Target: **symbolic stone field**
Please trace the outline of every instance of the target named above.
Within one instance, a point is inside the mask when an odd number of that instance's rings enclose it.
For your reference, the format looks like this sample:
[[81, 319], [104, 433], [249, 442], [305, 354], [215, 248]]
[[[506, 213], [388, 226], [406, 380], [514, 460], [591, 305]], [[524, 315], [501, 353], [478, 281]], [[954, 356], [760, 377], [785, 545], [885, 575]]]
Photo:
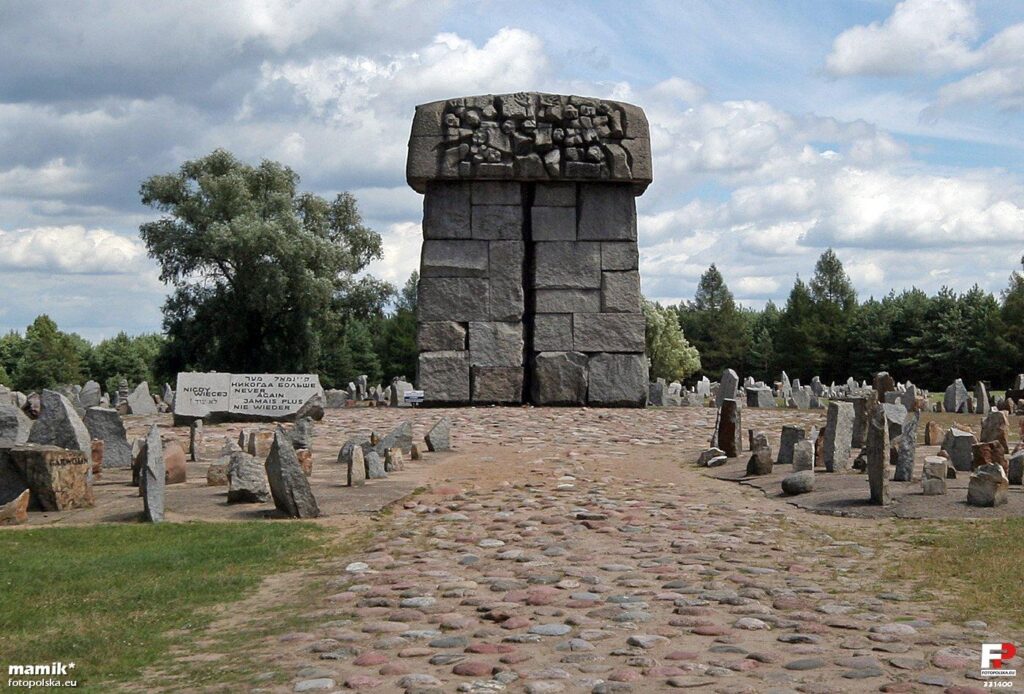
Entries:
[[[371, 406], [373, 388], [353, 387], [370, 398], [322, 410], [322, 420], [291, 423], [219, 423], [174, 427], [172, 413], [115, 415], [126, 441], [161, 442], [164, 466], [163, 520], [281, 517], [267, 484], [271, 463], [300, 470], [290, 516], [317, 509], [319, 521], [341, 534], [370, 523], [375, 538], [365, 550], [317, 569], [331, 578], [291, 630], [249, 645], [260, 667], [251, 673], [250, 688], [268, 691], [323, 691], [370, 688], [380, 691], [656, 691], [682, 687], [710, 691], [981, 691], [976, 677], [980, 642], [1022, 639], [1006, 626], [945, 622], [942, 599], [911, 601], [913, 587], [881, 577], [881, 569], [898, 553], [913, 552], [884, 515], [995, 517], [1024, 511], [1021, 487], [1009, 486], [1008, 503], [994, 508], [967, 505], [968, 472], [947, 481], [946, 495], [925, 495], [921, 474], [942, 443], [923, 444], [926, 428], [948, 417], [981, 436], [981, 414], [929, 414], [917, 433], [913, 482], [889, 481], [890, 504], [871, 505], [869, 475], [856, 469], [857, 448], [829, 474], [824, 462], [812, 468], [817, 490], [796, 496], [784, 495], [780, 485], [803, 461], [795, 449], [790, 462], [777, 460], [781, 436], [829, 429], [830, 411], [774, 407], [741, 407], [744, 430], [732, 458], [708, 468], [696, 465], [722, 427], [714, 399], [722, 384], [711, 384], [701, 406], [667, 406], [644, 409], [532, 408], [416, 408]], [[94, 475], [54, 494], [87, 501], [28, 513], [29, 523], [137, 522], [145, 504], [131, 484], [131, 467], [88, 466]], [[42, 413], [31, 428], [56, 418], [78, 428], [71, 398], [44, 393], [43, 407], [57, 402], [59, 418]], [[770, 474], [747, 475], [751, 441], [772, 448]], [[448, 451], [429, 452], [423, 438], [441, 421], [450, 423]], [[61, 448], [39, 454], [56, 474], [73, 451]], [[347, 456], [364, 459], [350, 486]], [[244, 431], [249, 458], [231, 447]], [[1016, 448], [1017, 416], [1012, 417], [1007, 444]], [[367, 519], [390, 503], [396, 509], [386, 517]], [[435, 447], [444, 448], [444, 431], [433, 431]], [[196, 461], [189, 460], [190, 438], [196, 442]], [[173, 677], [173, 661], [159, 674]], [[268, 684], [283, 673], [287, 685]], [[153, 458], [144, 448], [147, 473]]]
[[[882, 371], [867, 382], [742, 381], [732, 369], [692, 386], [649, 380], [639, 299], [634, 198], [651, 180], [647, 122], [639, 108], [616, 102], [534, 93], [453, 99], [419, 107], [414, 125], [407, 178], [426, 198], [419, 327], [419, 391], [405, 377], [377, 386], [360, 377], [341, 390], [323, 390], [315, 374], [182, 373], [156, 397], [146, 382], [105, 394], [97, 382], [28, 394], [0, 389], [0, 526], [305, 518], [344, 539], [361, 532], [373, 538], [339, 558], [268, 581], [230, 607], [231, 622], [214, 623], [211, 632], [256, 619], [266, 605], [326, 577], [326, 582], [285, 626], [245, 646], [248, 691], [551, 692], [645, 692], [682, 688], [716, 692], [985, 691], [979, 675], [981, 643], [1024, 643], [1024, 634], [1005, 624], [949, 620], [945, 602], [956, 586], [932, 585], [927, 596], [884, 572], [894, 561], [924, 550], [910, 545], [901, 519], [988, 519], [1024, 515], [1024, 453], [1020, 440], [1024, 374], [997, 399], [987, 383], [950, 383], [942, 402]], [[175, 668], [195, 654], [181, 653], [144, 678], [174, 688]], [[1020, 586], [992, 586], [992, 600], [1020, 613]], [[428, 405], [476, 403], [475, 407], [411, 407], [421, 397]], [[205, 659], [241, 657], [207, 651]]]

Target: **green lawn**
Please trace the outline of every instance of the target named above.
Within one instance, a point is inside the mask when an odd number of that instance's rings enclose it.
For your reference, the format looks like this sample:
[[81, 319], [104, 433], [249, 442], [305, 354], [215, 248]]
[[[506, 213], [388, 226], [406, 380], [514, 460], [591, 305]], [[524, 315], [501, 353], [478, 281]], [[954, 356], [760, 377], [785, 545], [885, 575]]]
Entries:
[[[145, 667], [159, 663], [171, 645], [181, 643], [183, 633], [199, 635], [211, 618], [209, 606], [243, 599], [268, 574], [294, 568], [323, 553], [326, 531], [315, 524], [292, 522], [141, 524], [79, 528], [49, 528], [0, 532], [0, 664], [4, 670], [0, 688], [6, 689], [6, 665], [73, 661], [80, 691], [104, 691], [112, 683], [133, 681]], [[177, 637], [166, 634], [175, 629]]]
[[911, 533], [910, 542], [922, 551], [902, 554], [889, 571], [890, 577], [911, 580], [923, 595], [941, 595], [952, 593], [941, 601], [952, 619], [960, 621], [977, 620], [1006, 624], [1024, 630], [1024, 602], [1018, 598], [1021, 577], [1024, 573], [1024, 517], [978, 521], [956, 521], [926, 522]]

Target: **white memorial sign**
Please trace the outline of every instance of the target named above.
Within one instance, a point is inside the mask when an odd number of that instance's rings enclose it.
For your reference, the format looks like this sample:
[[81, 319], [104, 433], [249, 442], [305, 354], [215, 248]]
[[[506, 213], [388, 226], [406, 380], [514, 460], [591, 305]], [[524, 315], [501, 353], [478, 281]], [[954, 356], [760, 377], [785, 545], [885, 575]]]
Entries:
[[184, 372], [177, 375], [174, 414], [179, 417], [200, 418], [214, 418], [218, 415], [227, 418], [257, 418], [280, 419], [294, 415], [314, 395], [324, 396], [318, 376], [307, 374], [239, 374]]

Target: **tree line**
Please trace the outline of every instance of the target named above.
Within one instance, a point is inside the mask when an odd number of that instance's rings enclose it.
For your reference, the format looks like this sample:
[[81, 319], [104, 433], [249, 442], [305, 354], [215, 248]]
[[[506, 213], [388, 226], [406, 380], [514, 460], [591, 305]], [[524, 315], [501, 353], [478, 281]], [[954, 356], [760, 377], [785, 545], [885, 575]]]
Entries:
[[701, 277], [694, 299], [671, 307], [687, 340], [700, 352], [701, 369], [696, 373], [716, 380], [726, 367], [771, 383], [784, 371], [806, 383], [816, 374], [825, 382], [845, 382], [848, 377], [868, 381], [876, 371], [887, 371], [899, 380], [909, 380], [929, 390], [942, 390], [957, 377], [969, 382], [986, 379], [999, 388], [1006, 387], [1024, 362], [1024, 273], [1012, 271], [1007, 288], [998, 297], [976, 285], [963, 293], [944, 286], [934, 296], [915, 288], [858, 301], [856, 290], [835, 253], [830, 248], [819, 257], [809, 283], [798, 276], [782, 308], [769, 301], [761, 311], [739, 307], [719, 270], [713, 263]]
[[[40, 316], [23, 332], [0, 337], [0, 382], [26, 392], [95, 379], [112, 392], [122, 378], [133, 385], [146, 379], [155, 389], [181, 371], [217, 371], [239, 373], [317, 373], [325, 388], [343, 388], [358, 375], [366, 374], [372, 383], [416, 376], [416, 272], [401, 289], [364, 273], [369, 263], [382, 257], [381, 236], [363, 224], [354, 196], [343, 192], [331, 200], [299, 190], [299, 175], [273, 160], [250, 166], [222, 149], [208, 155], [185, 163], [176, 171], [151, 177], [141, 184], [141, 201], [163, 215], [140, 226], [140, 235], [171, 291], [163, 306], [163, 333], [133, 336], [122, 333], [93, 345], [76, 334], [62, 332], [48, 316]], [[957, 377], [1006, 385], [1024, 358], [1024, 274], [1014, 271], [999, 298], [975, 286], [962, 294], [945, 287], [931, 297], [917, 288], [861, 301], [836, 254], [829, 248], [818, 260], [808, 283], [798, 276], [782, 308], [770, 301], [760, 311], [739, 306], [714, 263], [701, 277], [694, 299], [670, 307], [644, 301], [651, 378], [683, 379], [703, 375], [715, 380], [726, 367], [771, 382], [783, 371], [806, 382], [818, 374], [824, 382], [867, 379], [879, 369], [937, 391]]]

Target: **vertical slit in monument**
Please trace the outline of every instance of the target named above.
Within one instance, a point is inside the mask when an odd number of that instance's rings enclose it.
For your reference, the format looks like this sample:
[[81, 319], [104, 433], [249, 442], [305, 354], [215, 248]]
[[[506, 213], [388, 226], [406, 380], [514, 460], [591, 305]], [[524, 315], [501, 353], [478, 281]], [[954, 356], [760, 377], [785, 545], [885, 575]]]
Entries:
[[524, 183], [522, 193], [523, 215], [523, 243], [524, 247], [522, 275], [522, 284], [524, 296], [523, 333], [523, 401], [529, 403], [532, 399], [533, 367], [533, 345], [535, 310], [535, 297], [533, 283], [535, 256], [532, 235], [532, 209], [535, 197], [535, 184]]

